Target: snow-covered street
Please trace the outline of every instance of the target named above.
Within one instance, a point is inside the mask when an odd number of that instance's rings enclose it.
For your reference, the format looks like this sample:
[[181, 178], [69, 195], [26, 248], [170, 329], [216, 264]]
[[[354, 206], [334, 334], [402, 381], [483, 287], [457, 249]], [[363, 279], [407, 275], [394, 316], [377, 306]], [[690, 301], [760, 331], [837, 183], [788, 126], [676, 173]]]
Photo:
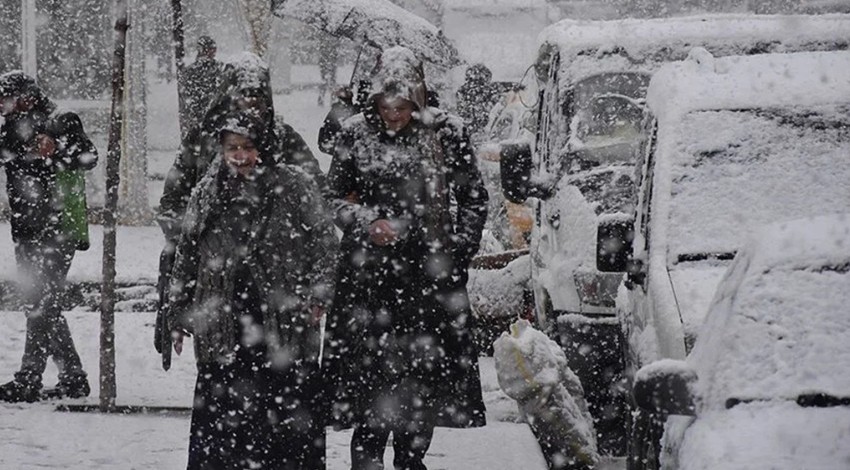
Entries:
[[[146, 415], [105, 415], [97, 413], [72, 413], [55, 411], [56, 401], [33, 404], [0, 404], [0, 468], [20, 470], [42, 468], [71, 469], [173, 469], [185, 467], [189, 425], [188, 407], [191, 403], [195, 371], [191, 348], [175, 361], [171, 371], [165, 372], [159, 367], [159, 358], [151, 345], [154, 319], [153, 313], [118, 313], [116, 321], [118, 405], [139, 405], [187, 407], [186, 412], [168, 416]], [[482, 376], [488, 413], [488, 425], [484, 428], [465, 430], [438, 429], [426, 460], [429, 469], [459, 469], [544, 469], [545, 464], [528, 426], [517, 422], [516, 404], [498, 389], [491, 358], [482, 358]], [[89, 399], [62, 403], [97, 403], [99, 314], [90, 312], [71, 312], [66, 314], [84, 365], [95, 389]], [[1, 312], [0, 320], [0, 376], [9, 378], [18, 366], [24, 338], [24, 315], [19, 312]], [[332, 432], [328, 434], [328, 469], [346, 469], [349, 464], [348, 447], [350, 432]], [[56, 370], [51, 363], [44, 377], [48, 386], [55, 382]], [[390, 448], [385, 460], [391, 467], [392, 453]]]

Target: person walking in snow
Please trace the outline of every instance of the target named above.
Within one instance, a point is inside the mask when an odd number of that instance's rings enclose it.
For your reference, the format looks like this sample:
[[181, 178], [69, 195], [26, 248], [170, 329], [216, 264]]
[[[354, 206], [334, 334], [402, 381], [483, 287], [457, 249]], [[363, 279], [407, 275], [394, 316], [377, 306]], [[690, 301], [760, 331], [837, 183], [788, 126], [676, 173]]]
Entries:
[[457, 91], [457, 113], [461, 116], [471, 135], [475, 138], [480, 136], [487, 124], [490, 110], [498, 99], [499, 91], [492, 81], [492, 72], [484, 64], [476, 64], [466, 69], [465, 81]]
[[184, 70], [184, 115], [183, 124], [185, 130], [195, 127], [201, 122], [210, 104], [221, 85], [223, 64], [216, 59], [217, 45], [211, 37], [204, 35], [199, 38], [197, 44], [197, 53], [195, 61]]
[[[76, 250], [88, 248], [85, 206], [82, 202], [81, 213], [72, 211], [73, 197], [84, 198], [84, 194], [64, 193], [66, 178], [82, 178], [80, 171], [93, 169], [97, 162], [96, 149], [85, 133], [79, 117], [73, 112], [55, 113], [55, 106], [38, 86], [33, 78], [18, 70], [0, 75], [0, 113], [4, 117], [0, 131], [0, 164], [5, 167], [11, 216], [10, 220], [17, 264], [22, 277], [26, 318], [26, 337], [21, 367], [12, 381], [0, 386], [0, 400], [11, 402], [31, 402], [48, 397], [84, 397], [89, 395], [90, 387], [66, 320], [62, 314], [61, 303], [65, 279]], [[49, 357], [53, 358], [59, 371], [59, 381], [54, 389], [42, 391], [42, 377]]]
[[339, 136], [328, 177], [336, 223], [343, 230], [333, 306], [328, 317], [328, 343], [325, 372], [330, 385], [332, 420], [338, 426], [354, 428], [351, 444], [352, 469], [381, 469], [388, 437], [392, 432], [396, 469], [424, 469], [423, 459], [429, 447], [435, 426], [464, 427], [484, 426], [485, 421], [476, 350], [470, 335], [473, 320], [466, 291], [467, 269], [478, 248], [486, 213], [487, 195], [477, 168], [467, 133], [459, 119], [435, 108], [428, 108], [422, 65], [409, 49], [397, 47], [385, 51], [365, 111], [347, 120]]
[[158, 285], [160, 304], [155, 335], [155, 346], [160, 353], [170, 340], [168, 333], [162, 327], [162, 313], [167, 303], [167, 293], [177, 240], [191, 193], [205, 173], [210, 164], [220, 153], [219, 130], [224, 120], [234, 112], [244, 111], [253, 114], [265, 124], [257, 138], [257, 144], [262, 153], [277, 159], [279, 164], [293, 164], [304, 170], [321, 188], [325, 188], [325, 180], [318, 163], [301, 135], [279, 117], [275, 116], [269, 70], [267, 64], [254, 54], [245, 53], [225, 65], [221, 85], [200, 123], [188, 131], [175, 161], [168, 173], [157, 213], [157, 220], [165, 234], [166, 242], [160, 257], [160, 271]]
[[220, 468], [323, 469], [325, 454], [323, 414], [317, 408], [321, 394], [321, 381], [318, 375], [319, 319], [331, 301], [336, 235], [317, 183], [298, 167], [283, 164], [261, 144], [267, 124], [249, 112], [224, 117], [219, 133], [222, 150], [192, 194], [177, 250], [166, 317], [176, 353], [181, 353], [184, 336], [192, 335], [198, 371], [189, 444], [189, 469]]

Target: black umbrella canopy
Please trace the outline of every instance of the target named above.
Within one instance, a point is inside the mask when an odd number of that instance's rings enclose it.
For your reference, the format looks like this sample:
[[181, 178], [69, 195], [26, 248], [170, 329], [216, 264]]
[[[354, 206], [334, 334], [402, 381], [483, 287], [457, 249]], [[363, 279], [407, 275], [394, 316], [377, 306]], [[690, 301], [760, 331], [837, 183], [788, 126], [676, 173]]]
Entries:
[[449, 68], [462, 64], [457, 50], [438, 28], [426, 20], [393, 4], [386, 0], [272, 0], [272, 10], [275, 15], [284, 18], [293, 18], [314, 26], [333, 35], [367, 43], [382, 50], [395, 46], [404, 46], [410, 49], [421, 59], [442, 67]]

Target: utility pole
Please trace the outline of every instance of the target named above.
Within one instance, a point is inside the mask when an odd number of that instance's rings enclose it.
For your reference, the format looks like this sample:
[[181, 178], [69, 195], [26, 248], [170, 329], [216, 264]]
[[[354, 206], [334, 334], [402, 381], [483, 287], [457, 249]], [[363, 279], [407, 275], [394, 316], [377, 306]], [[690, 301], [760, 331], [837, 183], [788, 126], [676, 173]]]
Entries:
[[22, 68], [24, 72], [32, 77], [37, 79], [37, 62], [36, 33], [36, 0], [22, 0], [21, 24], [22, 62]]

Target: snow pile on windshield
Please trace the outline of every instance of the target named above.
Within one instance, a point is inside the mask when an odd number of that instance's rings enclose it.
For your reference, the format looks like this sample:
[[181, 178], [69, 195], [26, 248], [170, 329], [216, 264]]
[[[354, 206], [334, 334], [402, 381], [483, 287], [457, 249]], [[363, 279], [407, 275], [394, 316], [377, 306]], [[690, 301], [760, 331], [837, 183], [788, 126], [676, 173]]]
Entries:
[[690, 360], [700, 376], [699, 387], [704, 406], [714, 409], [724, 409], [729, 399], [742, 401], [778, 399], [799, 400], [806, 396], [820, 395], [841, 398], [850, 397], [850, 317], [847, 313], [850, 298], [850, 215], [841, 215], [774, 224], [753, 237], [739, 255], [719, 288]]

